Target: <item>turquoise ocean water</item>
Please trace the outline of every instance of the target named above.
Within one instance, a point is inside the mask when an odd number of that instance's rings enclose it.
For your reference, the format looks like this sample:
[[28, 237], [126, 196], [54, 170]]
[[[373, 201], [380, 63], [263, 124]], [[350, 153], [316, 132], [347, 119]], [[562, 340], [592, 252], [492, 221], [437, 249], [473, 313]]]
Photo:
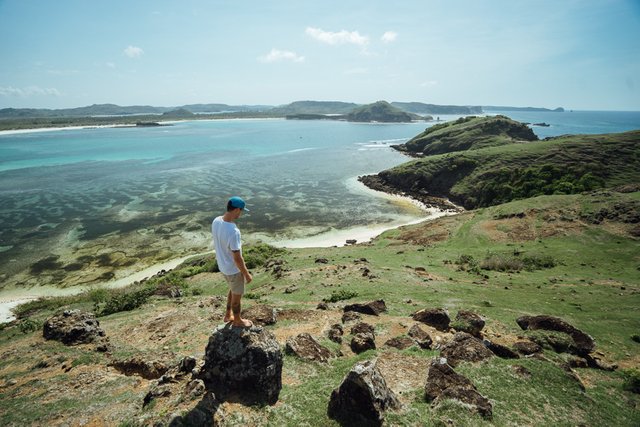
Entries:
[[[400, 217], [410, 220], [421, 215], [414, 210], [353, 188], [353, 177], [374, 173], [409, 160], [388, 146], [406, 141], [431, 125], [426, 123], [396, 124], [364, 124], [324, 121], [249, 120], [185, 121], [168, 127], [66, 130], [0, 135], [0, 279], [7, 278], [57, 251], [71, 252], [81, 244], [99, 239], [155, 234], [158, 240], [169, 239], [166, 235], [187, 231], [206, 236], [212, 217], [222, 212], [226, 199], [232, 195], [242, 195], [247, 201], [252, 213], [241, 219], [243, 233], [299, 237], [334, 228], [343, 229], [376, 223], [384, 224]], [[581, 112], [559, 113], [503, 112], [516, 120], [533, 123], [544, 122], [552, 126], [532, 128], [541, 138], [573, 133], [610, 133], [640, 128], [640, 112]]]

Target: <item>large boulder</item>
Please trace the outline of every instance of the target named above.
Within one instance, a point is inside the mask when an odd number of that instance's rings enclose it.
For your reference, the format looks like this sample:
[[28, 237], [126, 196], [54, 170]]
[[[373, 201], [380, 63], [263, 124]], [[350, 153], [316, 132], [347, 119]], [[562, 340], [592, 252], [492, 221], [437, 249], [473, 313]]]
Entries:
[[474, 362], [486, 359], [494, 356], [494, 353], [485, 346], [482, 341], [464, 332], [457, 332], [451, 341], [444, 345], [441, 349], [441, 356], [446, 358], [451, 366], [457, 366], [458, 363], [462, 361], [469, 361]]
[[328, 362], [328, 361], [331, 356], [330, 350], [320, 344], [308, 333], [302, 333], [287, 340], [285, 350], [287, 354], [293, 354], [302, 359], [310, 361]]
[[128, 376], [136, 375], [149, 380], [153, 379], [157, 379], [164, 375], [169, 370], [170, 366], [165, 361], [159, 360], [146, 360], [139, 356], [135, 356], [130, 358], [121, 360], [116, 360], [108, 364], [125, 375]]
[[344, 330], [341, 324], [333, 324], [327, 333], [328, 338], [332, 341], [337, 343], [340, 344], [342, 343], [342, 338], [344, 334]]
[[374, 361], [358, 362], [346, 376], [339, 387], [332, 391], [328, 407], [328, 416], [336, 420], [343, 425], [372, 426], [382, 426], [385, 410], [400, 408], [400, 404], [396, 396], [388, 387]]
[[255, 325], [265, 326], [275, 324], [277, 320], [277, 315], [276, 310], [272, 307], [265, 305], [257, 304], [259, 305], [254, 305], [242, 311], [242, 317], [251, 320]]
[[97, 341], [105, 336], [105, 332], [100, 327], [98, 321], [93, 313], [85, 312], [78, 310], [67, 310], [60, 314], [56, 315], [46, 320], [43, 327], [43, 337], [48, 340], [56, 340], [61, 342], [66, 345], [75, 345], [85, 343], [91, 343]]
[[362, 304], [360, 303], [351, 304], [344, 307], [344, 312], [353, 311], [365, 314], [378, 316], [382, 312], [386, 312], [387, 310], [384, 300], [378, 300]]
[[358, 333], [353, 336], [350, 345], [351, 348], [354, 353], [359, 354], [365, 351], [372, 349], [376, 349], [375, 338], [373, 334], [365, 332], [363, 333]]
[[476, 388], [469, 379], [455, 372], [445, 359], [441, 358], [437, 358], [432, 361], [428, 371], [425, 387], [425, 399], [429, 402], [433, 402], [437, 405], [442, 401], [448, 399], [458, 400], [469, 406], [473, 410], [488, 418], [492, 417], [492, 406], [490, 402], [478, 392]]
[[477, 314], [470, 311], [460, 310], [456, 316], [455, 321], [451, 326], [457, 331], [465, 332], [477, 337], [480, 337], [481, 330], [485, 327], [485, 321], [482, 317]]
[[409, 329], [408, 334], [409, 336], [414, 339], [419, 346], [424, 349], [429, 349], [433, 342], [431, 336], [417, 325], [414, 325]]
[[518, 359], [520, 355], [508, 347], [504, 345], [486, 339], [483, 340], [483, 344], [498, 357], [508, 359]]
[[367, 333], [373, 335], [375, 338], [375, 327], [372, 325], [364, 322], [360, 322], [353, 326], [350, 331], [351, 334], [354, 335], [361, 333]]
[[445, 310], [440, 308], [434, 309], [423, 309], [416, 312], [411, 316], [415, 320], [433, 327], [441, 331], [445, 332], [449, 330], [449, 326], [451, 321], [450, 318]]
[[205, 352], [205, 362], [200, 372], [200, 377], [204, 382], [208, 390], [213, 391], [217, 399], [224, 401], [232, 401], [247, 404], [276, 404], [282, 385], [282, 368], [283, 362], [281, 349], [273, 334], [261, 327], [243, 328], [235, 328], [228, 324], [217, 328], [210, 337]]
[[579, 355], [584, 356], [592, 352], [595, 348], [595, 342], [592, 337], [563, 320], [557, 317], [542, 315], [537, 316], [522, 316], [515, 320], [523, 330], [539, 330], [539, 329], [566, 333], [571, 337], [575, 345], [574, 352]]

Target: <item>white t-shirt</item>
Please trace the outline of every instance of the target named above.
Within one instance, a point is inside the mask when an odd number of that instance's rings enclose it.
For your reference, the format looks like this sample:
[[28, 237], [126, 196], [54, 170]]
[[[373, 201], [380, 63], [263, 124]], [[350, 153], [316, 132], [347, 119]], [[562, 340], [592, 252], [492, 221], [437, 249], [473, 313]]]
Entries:
[[224, 221], [222, 215], [214, 219], [212, 223], [212, 230], [213, 242], [215, 249], [218, 266], [220, 271], [226, 275], [233, 275], [240, 272], [233, 259], [232, 251], [241, 251], [241, 233], [235, 223]]

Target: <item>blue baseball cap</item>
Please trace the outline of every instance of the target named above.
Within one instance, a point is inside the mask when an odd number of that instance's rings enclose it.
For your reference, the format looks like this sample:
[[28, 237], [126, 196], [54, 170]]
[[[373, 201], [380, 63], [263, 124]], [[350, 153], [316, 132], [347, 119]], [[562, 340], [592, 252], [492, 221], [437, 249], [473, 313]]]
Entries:
[[250, 210], [245, 208], [246, 203], [245, 202], [242, 198], [236, 196], [229, 198], [228, 204], [229, 204], [234, 208], [238, 208], [242, 210], [248, 211]]

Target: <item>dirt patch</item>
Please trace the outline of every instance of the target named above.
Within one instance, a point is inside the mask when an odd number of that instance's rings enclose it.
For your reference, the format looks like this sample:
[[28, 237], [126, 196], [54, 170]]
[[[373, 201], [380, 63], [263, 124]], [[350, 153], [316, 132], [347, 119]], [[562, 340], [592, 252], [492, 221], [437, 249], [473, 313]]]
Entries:
[[446, 217], [426, 222], [417, 226], [403, 228], [397, 239], [416, 245], [426, 246], [447, 240], [461, 224], [460, 215], [456, 218], [450, 218]]
[[403, 404], [409, 403], [415, 398], [413, 391], [424, 387], [426, 381], [429, 364], [429, 359], [413, 356], [398, 352], [392, 351], [381, 353], [377, 360], [377, 366], [386, 382], [388, 387], [392, 390]]

